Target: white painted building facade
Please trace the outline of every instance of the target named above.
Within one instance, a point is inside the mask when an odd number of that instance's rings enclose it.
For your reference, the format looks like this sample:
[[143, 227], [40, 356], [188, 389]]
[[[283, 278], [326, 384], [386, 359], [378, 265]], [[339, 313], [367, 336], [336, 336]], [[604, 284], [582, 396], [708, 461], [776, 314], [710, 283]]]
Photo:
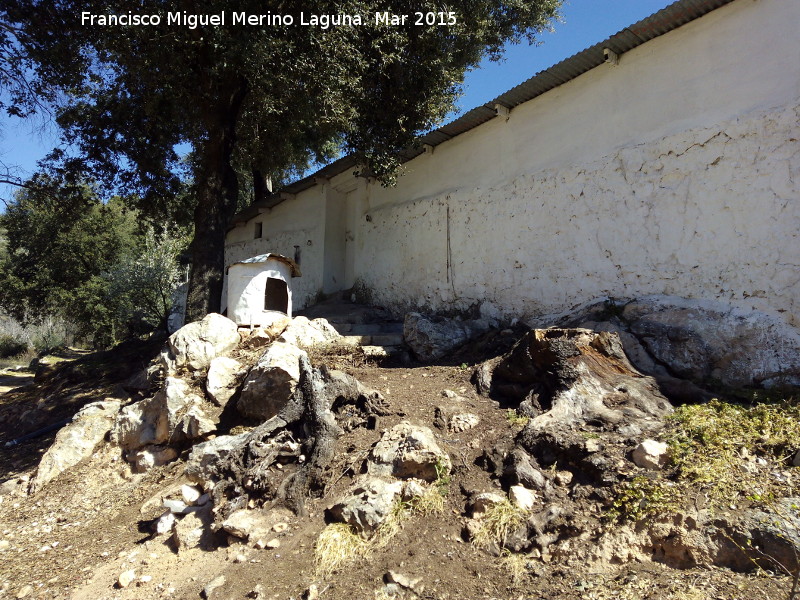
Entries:
[[301, 275], [299, 268], [291, 259], [281, 255], [266, 253], [236, 262], [227, 268], [226, 277], [226, 293], [227, 297], [222, 306], [228, 317], [240, 326], [256, 326], [263, 325], [272, 319], [271, 313], [278, 313], [292, 317], [293, 307], [292, 280]]
[[[304, 276], [293, 281], [294, 305], [300, 308], [316, 295], [363, 285], [376, 302], [400, 313], [412, 307], [431, 311], [462, 310], [488, 301], [507, 317], [529, 318], [566, 311], [571, 307], [603, 296], [624, 297], [661, 294], [721, 301], [778, 315], [792, 326], [800, 324], [800, 2], [784, 0], [685, 0], [624, 31], [649, 36], [618, 55], [618, 63], [602, 61], [602, 44], [573, 57], [501, 97], [497, 113], [472, 126], [477, 109], [440, 132], [425, 152], [407, 161], [396, 188], [354, 176], [355, 167], [345, 158], [239, 215], [227, 236], [226, 265], [269, 251], [299, 258]], [[565, 80], [547, 91], [539, 91], [551, 72]], [[622, 32], [603, 43], [616, 48], [628, 33]], [[685, 16], [698, 6], [707, 8], [702, 16]], [[520, 90], [534, 96], [519, 102]]]

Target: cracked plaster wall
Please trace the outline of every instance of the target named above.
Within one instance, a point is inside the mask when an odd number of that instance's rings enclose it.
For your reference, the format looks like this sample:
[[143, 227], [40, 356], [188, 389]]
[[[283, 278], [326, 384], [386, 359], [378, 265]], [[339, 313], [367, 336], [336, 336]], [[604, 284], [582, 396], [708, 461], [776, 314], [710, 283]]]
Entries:
[[524, 174], [502, 185], [453, 190], [448, 193], [374, 209], [360, 231], [364, 246], [359, 271], [383, 304], [418, 304], [434, 310], [462, 309], [489, 299], [509, 316], [532, 316], [562, 311], [573, 305], [603, 296], [628, 297], [655, 294], [722, 300], [737, 306], [781, 313], [787, 321], [797, 327], [800, 292], [800, 216], [797, 181], [800, 176], [800, 108], [753, 114], [709, 128], [697, 128], [651, 142], [623, 148], [595, 161]]
[[[296, 243], [303, 247], [303, 278], [294, 280], [296, 305], [302, 308], [318, 289], [346, 288], [360, 280], [371, 290], [376, 301], [399, 312], [415, 307], [436, 311], [461, 310], [488, 300], [508, 317], [530, 318], [565, 310], [601, 296], [624, 297], [658, 294], [722, 301], [744, 309], [760, 309], [800, 327], [800, 143], [800, 53], [796, 41], [796, 23], [800, 22], [800, 2], [737, 0], [622, 55], [618, 66], [602, 65], [512, 110], [509, 119], [496, 118], [407, 163], [396, 187], [387, 189], [346, 172], [307, 190], [228, 234], [228, 262], [268, 251], [291, 255]], [[250, 230], [255, 220], [264, 220], [264, 240], [253, 240]]]

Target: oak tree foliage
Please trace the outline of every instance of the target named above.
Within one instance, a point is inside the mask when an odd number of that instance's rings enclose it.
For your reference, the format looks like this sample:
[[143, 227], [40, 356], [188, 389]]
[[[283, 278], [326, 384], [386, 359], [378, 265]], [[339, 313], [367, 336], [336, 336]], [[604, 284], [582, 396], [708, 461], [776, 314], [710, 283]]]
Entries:
[[[186, 143], [193, 149], [189, 175], [194, 184], [192, 260], [187, 318], [192, 319], [220, 308], [225, 230], [236, 209], [244, 172], [257, 197], [265, 192], [263, 183], [342, 153], [355, 153], [370, 172], [389, 184], [398, 167], [397, 152], [437, 124], [452, 108], [465, 72], [486, 57], [499, 58], [506, 42], [534, 41], [536, 35], [551, 26], [561, 0], [463, 0], [454, 2], [405, 0], [5, 0], [0, 19], [13, 32], [16, 46], [33, 67], [36, 84], [60, 91], [57, 118], [67, 140], [77, 148], [80, 165], [110, 189], [134, 192], [141, 210], [164, 214], [180, 183], [182, 168], [175, 146]], [[166, 25], [169, 11], [185, 11], [189, 14], [245, 13], [294, 15], [295, 25], [236, 26], [202, 27]], [[80, 24], [80, 14], [158, 14], [163, 17], [159, 26], [102, 27]], [[320, 27], [299, 25], [301, 13], [362, 15], [365, 25]], [[414, 25], [415, 12], [454, 12], [455, 25]], [[412, 15], [405, 26], [376, 26], [374, 14], [381, 11]]]

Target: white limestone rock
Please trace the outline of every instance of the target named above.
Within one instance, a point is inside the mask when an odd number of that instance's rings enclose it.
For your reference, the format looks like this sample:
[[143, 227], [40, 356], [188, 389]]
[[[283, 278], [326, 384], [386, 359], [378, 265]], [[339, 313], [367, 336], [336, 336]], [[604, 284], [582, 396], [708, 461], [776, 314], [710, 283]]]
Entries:
[[480, 319], [465, 321], [440, 317], [428, 317], [414, 311], [405, 315], [403, 330], [403, 338], [418, 359], [424, 362], [430, 362], [441, 358], [473, 339], [486, 332], [498, 324], [490, 319]]
[[298, 316], [293, 318], [291, 322], [277, 341], [295, 345], [302, 348], [310, 348], [314, 346], [330, 343], [340, 338], [340, 334], [324, 318], [319, 318], [312, 320], [302, 316]]
[[328, 513], [336, 520], [347, 523], [363, 534], [368, 534], [375, 531], [388, 517], [391, 513], [396, 500], [402, 492], [404, 482], [398, 481], [389, 482], [376, 477], [362, 476], [347, 491], [342, 499], [328, 508]]
[[638, 299], [625, 305], [623, 316], [632, 331], [656, 360], [668, 367], [675, 376], [701, 382], [713, 379], [730, 386], [743, 386], [770, 382], [780, 378], [791, 380], [800, 377], [800, 332], [780, 319], [759, 311], [735, 308], [723, 302], [687, 299], [671, 296], [651, 296]]
[[163, 535], [172, 532], [176, 523], [176, 519], [175, 515], [171, 510], [167, 510], [156, 522], [156, 535]]
[[292, 320], [290, 317], [276, 312], [266, 314], [262, 317], [265, 321], [262, 325], [254, 329], [253, 331], [245, 330], [245, 337], [242, 343], [244, 347], [251, 349], [262, 347], [277, 340], [287, 327], [291, 324]]
[[239, 413], [247, 417], [265, 420], [277, 415], [292, 397], [299, 381], [300, 374], [299, 359], [307, 354], [295, 345], [283, 342], [275, 342], [267, 350], [247, 375], [236, 407]]
[[531, 511], [535, 505], [537, 500], [535, 492], [520, 485], [515, 485], [510, 487], [509, 492], [509, 499], [512, 504], [525, 511]]
[[203, 589], [203, 598], [207, 600], [211, 600], [216, 597], [215, 592], [225, 584], [226, 580], [225, 575], [219, 575], [206, 584]]
[[210, 363], [206, 380], [206, 390], [211, 400], [219, 406], [224, 407], [237, 390], [239, 383], [243, 366], [240, 362], [229, 357], [219, 356], [212, 359]]
[[219, 436], [211, 440], [194, 445], [191, 450], [185, 466], [185, 474], [191, 481], [202, 485], [214, 481], [214, 471], [217, 465], [231, 453], [240, 447], [249, 435], [248, 431], [237, 435]]
[[147, 445], [128, 454], [128, 461], [132, 463], [134, 471], [140, 473], [145, 472], [155, 467], [161, 466], [173, 461], [179, 456], [178, 451], [170, 446], [162, 445]]
[[199, 547], [205, 531], [205, 527], [201, 519], [194, 513], [190, 513], [177, 522], [174, 535], [177, 547], [182, 550]]
[[57, 434], [53, 443], [41, 459], [35, 475], [30, 484], [30, 492], [35, 493], [61, 473], [91, 455], [113, 426], [114, 418], [120, 409], [121, 403], [117, 400], [108, 399], [86, 405], [74, 416], [72, 422], [62, 428]]
[[261, 511], [245, 509], [235, 510], [222, 524], [222, 528], [231, 535], [244, 540], [263, 538], [270, 534], [272, 528], [272, 524]]
[[633, 462], [639, 467], [656, 470], [661, 469], [666, 463], [668, 459], [668, 446], [666, 443], [657, 441], [652, 439], [646, 439], [639, 444], [634, 450], [632, 454]]
[[117, 584], [119, 588], [127, 588], [136, 578], [136, 574], [134, 569], [123, 571], [118, 577]]
[[491, 492], [486, 492], [475, 495], [471, 500], [470, 507], [472, 516], [474, 519], [478, 519], [482, 518], [487, 510], [493, 506], [507, 502], [507, 499], [503, 496], [499, 494]]
[[195, 486], [187, 485], [185, 484], [181, 486], [181, 499], [188, 505], [196, 505], [199, 499], [202, 495], [202, 491]]
[[201, 399], [192, 392], [188, 384], [182, 379], [167, 377], [161, 390], [153, 397], [124, 407], [117, 417], [111, 438], [125, 450], [135, 450], [144, 446], [168, 443], [178, 443], [198, 438], [214, 430], [216, 425], [203, 411]]
[[238, 346], [240, 339], [237, 326], [233, 321], [221, 315], [212, 313], [205, 316], [202, 320], [191, 323], [182, 327], [168, 338], [168, 347], [162, 352], [161, 359], [169, 374], [173, 374], [184, 367], [194, 372], [207, 370], [213, 358], [226, 354]]
[[407, 422], [403, 422], [384, 432], [381, 438], [374, 446], [369, 456], [367, 469], [370, 474], [381, 477], [418, 478], [429, 482], [449, 473], [452, 465], [448, 454], [440, 449], [431, 430], [426, 427], [413, 425]]
[[213, 521], [212, 507], [209, 503], [207, 506], [200, 509], [194, 509], [179, 520], [176, 524], [174, 532], [174, 538], [176, 546], [180, 551], [198, 547], [206, 547], [213, 536], [210, 526]]
[[453, 433], [459, 433], [473, 428], [479, 424], [480, 418], [476, 415], [472, 413], [458, 413], [449, 418], [448, 427]]

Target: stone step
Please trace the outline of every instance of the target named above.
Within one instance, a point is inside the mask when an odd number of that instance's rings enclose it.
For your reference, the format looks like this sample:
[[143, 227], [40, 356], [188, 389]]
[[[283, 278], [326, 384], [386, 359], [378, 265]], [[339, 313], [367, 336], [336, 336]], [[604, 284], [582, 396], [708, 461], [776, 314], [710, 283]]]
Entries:
[[368, 336], [386, 334], [397, 334], [402, 335], [403, 331], [403, 324], [398, 322], [387, 322], [377, 323], [359, 324], [335, 322], [330, 323], [341, 335]]
[[365, 345], [361, 347], [365, 355], [366, 356], [372, 358], [385, 358], [399, 355], [407, 351], [405, 346], [397, 345]]
[[364, 346], [368, 345], [383, 346], [399, 346], [403, 344], [403, 336], [400, 334], [376, 334], [374, 335], [345, 335], [339, 340], [342, 344], [351, 345], [359, 345]]

